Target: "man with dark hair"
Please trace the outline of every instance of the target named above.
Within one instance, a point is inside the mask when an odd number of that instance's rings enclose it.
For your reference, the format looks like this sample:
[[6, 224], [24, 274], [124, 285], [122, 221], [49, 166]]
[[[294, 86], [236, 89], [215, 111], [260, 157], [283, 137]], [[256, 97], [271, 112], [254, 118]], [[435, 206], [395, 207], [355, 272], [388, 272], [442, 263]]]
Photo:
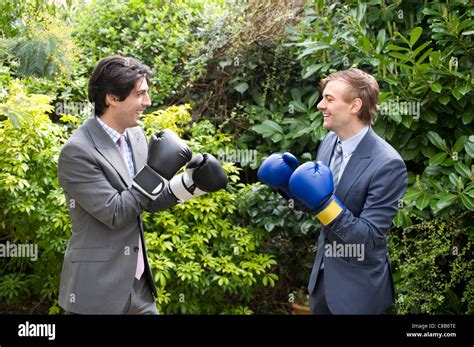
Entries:
[[[227, 178], [218, 160], [209, 154], [199, 154], [192, 158], [192, 152], [183, 140], [171, 131], [166, 129], [152, 135], [148, 144], [144, 131], [137, 126], [143, 112], [151, 103], [148, 93], [148, 85], [151, 74], [150, 69], [136, 59], [117, 56], [109, 56], [99, 61], [89, 81], [88, 92], [89, 99], [94, 105], [94, 116], [78, 128], [61, 150], [58, 165], [58, 180], [64, 190], [72, 222], [72, 234], [65, 253], [59, 295], [59, 303], [68, 313], [87, 314], [158, 314], [153, 297], [157, 295], [147, 257], [141, 215], [144, 210], [154, 212], [169, 208], [188, 199], [224, 188], [227, 183]], [[187, 163], [184, 173], [175, 175]]]
[[350, 69], [332, 74], [321, 82], [323, 100], [316, 106], [323, 112], [323, 126], [330, 131], [320, 145], [315, 162], [306, 163], [298, 167], [297, 159], [289, 153], [282, 154], [278, 153], [272, 154], [261, 166], [258, 173], [259, 179], [270, 186], [285, 192], [288, 197], [301, 201], [318, 218], [322, 225], [318, 243], [318, 250], [308, 286], [310, 307], [313, 314], [379, 314], [394, 302], [393, 282], [387, 249], [387, 231], [391, 224], [407, 185], [407, 171], [402, 158], [390, 145], [374, 133], [370, 126], [377, 107], [379, 89], [376, 80], [368, 74], [358, 69]]

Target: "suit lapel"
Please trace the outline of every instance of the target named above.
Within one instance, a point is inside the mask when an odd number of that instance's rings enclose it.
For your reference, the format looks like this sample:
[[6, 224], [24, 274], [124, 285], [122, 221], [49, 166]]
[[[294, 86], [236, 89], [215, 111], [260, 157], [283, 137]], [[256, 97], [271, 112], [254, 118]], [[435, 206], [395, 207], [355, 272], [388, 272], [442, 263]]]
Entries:
[[129, 140], [133, 156], [133, 159], [136, 173], [142, 169], [146, 162], [147, 158], [147, 152], [142, 149], [147, 148], [146, 139], [144, 135], [142, 136], [143, 132], [140, 128], [136, 127], [132, 128], [129, 128], [128, 131]]
[[129, 186], [133, 183], [129, 172], [125, 162], [122, 157], [119, 150], [110, 137], [102, 128], [98, 122], [94, 117], [87, 122], [86, 126], [91, 137], [97, 149], [101, 154], [116, 170], [120, 176], [123, 180]]
[[336, 134], [331, 132], [328, 136], [332, 136], [325, 141], [323, 141], [327, 143], [322, 144], [321, 150], [319, 152], [316, 161], [321, 161], [329, 167], [330, 162], [332, 155], [334, 152], [335, 145], [336, 145], [337, 138]]
[[350, 189], [355, 182], [365, 170], [372, 161], [373, 160], [372, 155], [373, 144], [375, 140], [372, 128], [368, 129], [367, 133], [356, 148], [348, 162], [341, 177], [335, 192], [336, 196], [342, 201], [344, 201]]

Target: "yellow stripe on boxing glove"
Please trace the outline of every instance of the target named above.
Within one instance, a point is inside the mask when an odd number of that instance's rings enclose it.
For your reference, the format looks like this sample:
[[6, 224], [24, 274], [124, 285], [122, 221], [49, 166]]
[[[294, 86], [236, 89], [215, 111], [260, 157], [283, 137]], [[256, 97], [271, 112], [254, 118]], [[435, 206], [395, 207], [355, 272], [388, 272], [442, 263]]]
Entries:
[[337, 197], [333, 194], [326, 202], [322, 208], [316, 214], [316, 216], [321, 223], [326, 226], [334, 220], [345, 210], [345, 206], [339, 201]]

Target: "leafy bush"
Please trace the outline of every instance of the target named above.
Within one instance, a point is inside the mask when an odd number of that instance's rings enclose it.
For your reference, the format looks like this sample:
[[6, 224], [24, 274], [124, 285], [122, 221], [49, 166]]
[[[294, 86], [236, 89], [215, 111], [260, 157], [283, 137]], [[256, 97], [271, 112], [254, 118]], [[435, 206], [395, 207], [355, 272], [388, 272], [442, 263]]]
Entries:
[[[60, 149], [65, 139], [65, 133], [62, 126], [52, 123], [47, 114], [52, 108], [49, 96], [25, 94], [23, 86], [14, 79], [9, 89], [11, 94], [0, 106], [0, 212], [0, 237], [5, 243], [38, 245], [38, 260], [16, 257], [2, 258], [2, 275], [0, 279], [0, 297], [10, 302], [19, 302], [27, 295], [38, 296], [42, 299], [55, 300], [57, 295], [62, 261], [70, 225], [63, 193], [56, 179], [57, 160]], [[58, 312], [56, 307], [52, 312]]]
[[[190, 200], [169, 210], [144, 216], [147, 241], [151, 266], [154, 272], [159, 295], [157, 301], [160, 313], [169, 313], [216, 314], [220, 313], [235, 314], [249, 314], [253, 312], [248, 306], [252, 299], [256, 287], [274, 285], [277, 276], [268, 272], [276, 263], [273, 256], [260, 251], [263, 234], [238, 224], [237, 208], [234, 202], [241, 192], [236, 184], [238, 180], [238, 169], [231, 163], [223, 163], [231, 184], [227, 189]], [[204, 122], [194, 126], [191, 132], [192, 139], [189, 143], [194, 153], [205, 152], [216, 153], [218, 148], [224, 147], [229, 138], [215, 130], [210, 123]], [[182, 128], [183, 124], [189, 123], [191, 119], [187, 106], [172, 107], [169, 111], [160, 111], [158, 115], [147, 115], [144, 122], [149, 133], [167, 127], [189, 131], [189, 127]]]
[[[237, 7], [229, 14], [223, 16], [201, 34], [206, 44], [201, 55], [190, 61], [189, 68], [193, 70], [196, 61], [206, 63], [206, 67], [189, 86], [181, 91], [181, 100], [186, 100], [193, 104], [193, 118], [209, 120], [236, 139], [245, 134], [235, 145], [242, 149], [255, 149], [264, 154], [277, 142], [282, 142], [283, 148], [288, 148], [294, 143], [299, 151], [307, 139], [303, 136], [296, 138], [292, 137], [296, 131], [286, 138], [296, 141], [283, 141], [282, 130], [271, 140], [264, 140], [247, 131], [248, 127], [268, 119], [273, 120], [272, 125], [284, 120], [292, 99], [290, 92], [293, 86], [302, 86], [298, 77], [300, 66], [290, 48], [283, 45], [286, 36], [285, 28], [288, 24], [297, 22], [302, 6], [301, 2], [280, 3], [258, 2], [250, 5]], [[283, 126], [293, 130], [298, 126], [294, 123]], [[251, 163], [251, 168], [255, 169], [260, 162], [260, 157], [257, 163]], [[300, 125], [308, 130], [306, 121]]]
[[[474, 80], [472, 76], [474, 46], [472, 40], [474, 21], [472, 17], [474, 6], [467, 2], [437, 3], [394, 3], [389, 5], [370, 3], [335, 3], [328, 5], [318, 2], [306, 10], [306, 16], [300, 25], [290, 29], [292, 46], [297, 48], [303, 66], [302, 79], [308, 79], [353, 66], [359, 67], [373, 74], [381, 85], [381, 109], [374, 126], [376, 132], [389, 141], [401, 154], [410, 170], [409, 186], [394, 222], [395, 226], [404, 229], [401, 233], [391, 233], [390, 252], [394, 261], [399, 294], [396, 307], [399, 313], [418, 312], [438, 313], [443, 312], [459, 313], [472, 312], [472, 308], [464, 304], [446, 308], [447, 302], [472, 302], [472, 290], [468, 287], [472, 280], [472, 271], [465, 271], [462, 275], [457, 272], [472, 247], [473, 231], [466, 227], [472, 220], [474, 208], [474, 178], [471, 167], [474, 154], [474, 142], [472, 122], [474, 116], [473, 92]], [[453, 238], [457, 243], [459, 255], [452, 258], [450, 251]], [[452, 268], [438, 263], [441, 259], [451, 262]], [[413, 230], [421, 230], [422, 234], [413, 239]]]
[[474, 273], [474, 261], [472, 257], [472, 236], [469, 241], [467, 234], [473, 223], [473, 217], [466, 218], [466, 212], [456, 218], [449, 221], [444, 221], [438, 218], [428, 221], [421, 221], [411, 227], [406, 228], [403, 233], [391, 233], [389, 239], [389, 246], [393, 265], [397, 270], [393, 277], [397, 291], [397, 297], [395, 305], [396, 312], [403, 314], [429, 313], [434, 314], [470, 314], [474, 313], [472, 280]]
[[19, 76], [29, 76], [33, 75], [43, 77], [51, 77], [55, 75], [63, 76], [69, 74], [76, 59], [79, 53], [72, 39], [70, 27], [64, 18], [62, 11], [54, 6], [43, 4], [35, 7], [32, 2], [28, 2], [17, 5], [22, 9], [21, 16], [18, 15], [17, 23], [14, 27], [17, 35], [3, 41], [3, 45], [8, 46], [9, 59], [14, 60], [12, 64], [16, 66], [15, 73]]
[[261, 314], [288, 313], [288, 303], [296, 300], [294, 293], [305, 293], [311, 269], [315, 259], [316, 241], [319, 235], [319, 223], [314, 215], [309, 214], [297, 209], [292, 202], [287, 201], [267, 187], [258, 183], [253, 185], [247, 185], [242, 190], [235, 203], [240, 215], [238, 225], [245, 226], [256, 234], [263, 234], [263, 240], [260, 250], [274, 256], [278, 265], [275, 271], [280, 280], [276, 283], [276, 289], [272, 292], [263, 287], [257, 294], [253, 304], [255, 311]]
[[205, 27], [207, 22], [212, 22], [212, 18], [221, 12], [222, 2], [205, 4], [199, 1], [164, 1], [156, 0], [151, 2], [143, 0], [114, 2], [102, 0], [96, 0], [90, 3], [86, 3], [75, 12], [73, 28], [77, 41], [88, 55], [82, 57], [82, 63], [90, 69], [84, 72], [89, 75], [93, 67], [99, 59], [112, 54], [117, 54], [136, 57], [153, 69], [154, 75], [152, 79], [153, 84], [151, 97], [154, 104], [159, 104], [178, 91], [187, 78], [184, 66], [194, 55], [201, 43], [197, 35], [200, 30]]

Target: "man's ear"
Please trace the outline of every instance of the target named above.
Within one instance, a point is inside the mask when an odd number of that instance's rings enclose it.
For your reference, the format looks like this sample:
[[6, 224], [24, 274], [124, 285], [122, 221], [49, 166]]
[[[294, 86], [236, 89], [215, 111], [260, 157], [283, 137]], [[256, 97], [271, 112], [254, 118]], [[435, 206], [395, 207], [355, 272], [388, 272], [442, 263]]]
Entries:
[[105, 102], [106, 106], [110, 106], [111, 105], [116, 106], [119, 100], [119, 98], [113, 94], [107, 93], [105, 98]]
[[362, 100], [359, 98], [355, 98], [352, 102], [350, 110], [351, 113], [356, 114], [361, 110], [362, 106]]

